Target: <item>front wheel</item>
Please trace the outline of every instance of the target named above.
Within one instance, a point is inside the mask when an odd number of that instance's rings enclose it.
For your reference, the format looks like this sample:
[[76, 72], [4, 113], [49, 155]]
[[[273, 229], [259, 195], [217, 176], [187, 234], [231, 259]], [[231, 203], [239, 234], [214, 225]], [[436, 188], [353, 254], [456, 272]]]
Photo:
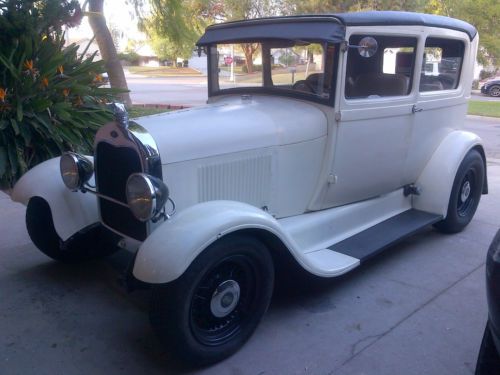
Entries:
[[259, 241], [251, 237], [243, 236], [233, 236], [221, 240], [208, 247], [202, 254], [197, 257], [181, 277], [173, 282], [153, 289], [150, 316], [152, 326], [169, 351], [177, 358], [196, 365], [205, 365], [219, 361], [231, 355], [239, 349], [253, 333], [269, 305], [272, 295], [274, 280], [274, 269], [272, 259], [267, 248]]
[[461, 231], [467, 226], [474, 216], [482, 194], [485, 174], [485, 168], [483, 160], [479, 152], [475, 150], [471, 150], [465, 157], [459, 167], [454, 180], [449, 202], [446, 219], [435, 224], [436, 228], [445, 233], [456, 233]]

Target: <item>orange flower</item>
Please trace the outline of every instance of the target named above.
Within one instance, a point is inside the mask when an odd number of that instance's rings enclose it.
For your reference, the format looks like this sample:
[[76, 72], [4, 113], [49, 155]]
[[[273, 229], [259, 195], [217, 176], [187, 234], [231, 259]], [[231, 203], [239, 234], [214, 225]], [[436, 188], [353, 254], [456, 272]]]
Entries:
[[77, 106], [82, 106], [84, 104], [80, 96], [78, 96], [75, 101], [74, 104]]
[[47, 88], [49, 84], [49, 82], [47, 78], [45, 76], [43, 79], [42, 77], [41, 83], [42, 87]]
[[7, 95], [7, 89], [0, 88], [0, 101], [3, 102], [4, 102]]
[[57, 72], [61, 75], [65, 74], [64, 73], [64, 67], [61, 65], [57, 67]]
[[39, 74], [38, 68], [37, 70], [36, 67], [35, 69], [33, 60], [26, 60], [23, 65], [27, 69], [23, 72], [28, 76], [30, 76], [34, 79], [32, 80], [35, 81]]
[[99, 83], [103, 82], [103, 78], [102, 74], [97, 74], [96, 76], [95, 74], [94, 80], [95, 82], [99, 82]]
[[26, 60], [24, 63], [24, 67], [29, 71], [33, 71], [33, 67], [34, 65], [33, 60]]
[[63, 90], [63, 95], [66, 97], [68, 97], [70, 93], [70, 89], [66, 88], [64, 89]]

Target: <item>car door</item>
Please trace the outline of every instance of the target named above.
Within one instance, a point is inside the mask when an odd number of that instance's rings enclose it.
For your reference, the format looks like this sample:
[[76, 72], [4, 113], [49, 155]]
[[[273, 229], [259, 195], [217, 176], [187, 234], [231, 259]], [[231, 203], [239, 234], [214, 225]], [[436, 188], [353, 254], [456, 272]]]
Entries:
[[[414, 119], [415, 123], [408, 151], [407, 165], [405, 169], [406, 179], [415, 181], [421, 173], [427, 162], [445, 137], [452, 131], [462, 127], [467, 110], [471, 87], [475, 53], [466, 34], [457, 31], [432, 29], [427, 31], [428, 35], [423, 35], [423, 50], [419, 55], [422, 59], [418, 64], [421, 68], [418, 78], [418, 90], [416, 108]], [[434, 69], [425, 69], [432, 64]]]
[[417, 97], [413, 82], [418, 36], [407, 36], [408, 32], [403, 32], [394, 26], [396, 35], [381, 32], [368, 35], [365, 28], [363, 34], [354, 32], [349, 37], [349, 45], [358, 45], [363, 38], [370, 36], [377, 40], [378, 50], [370, 57], [363, 56], [357, 48], [349, 47], [344, 53], [340, 76], [343, 77], [337, 104], [338, 108], [334, 145], [334, 156], [330, 168], [330, 182], [325, 196], [324, 207], [331, 207], [369, 199], [402, 187], [406, 182], [404, 176], [405, 162], [412, 131], [413, 117], [412, 109]]

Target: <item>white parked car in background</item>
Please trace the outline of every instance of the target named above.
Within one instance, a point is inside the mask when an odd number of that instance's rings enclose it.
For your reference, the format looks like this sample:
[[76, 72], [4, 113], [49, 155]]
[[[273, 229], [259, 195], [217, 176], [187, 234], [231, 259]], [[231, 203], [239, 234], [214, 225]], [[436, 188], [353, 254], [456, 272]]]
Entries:
[[[15, 187], [12, 198], [27, 205], [27, 229], [36, 247], [54, 259], [71, 262], [107, 255], [116, 249], [116, 245], [136, 251], [130, 278], [152, 287], [151, 323], [169, 350], [185, 360], [208, 364], [233, 354], [252, 334], [269, 305], [273, 290], [275, 254], [284, 252], [311, 274], [332, 278], [352, 270], [393, 243], [431, 224], [447, 234], [461, 231], [472, 219], [482, 194], [487, 193], [485, 153], [479, 137], [462, 129], [470, 94], [478, 37], [474, 27], [464, 22], [440, 16], [399, 12], [369, 12], [330, 15], [283, 17], [226, 23], [209, 26], [197, 45], [208, 56], [208, 105], [129, 121], [126, 112], [117, 109], [117, 120], [101, 128], [96, 136], [94, 157], [69, 153], [39, 165], [24, 176]], [[232, 51], [239, 54], [251, 44], [255, 60], [232, 66], [235, 59], [221, 59]], [[427, 56], [446, 62], [437, 74], [427, 75], [425, 65]], [[279, 56], [279, 64], [270, 57]]]

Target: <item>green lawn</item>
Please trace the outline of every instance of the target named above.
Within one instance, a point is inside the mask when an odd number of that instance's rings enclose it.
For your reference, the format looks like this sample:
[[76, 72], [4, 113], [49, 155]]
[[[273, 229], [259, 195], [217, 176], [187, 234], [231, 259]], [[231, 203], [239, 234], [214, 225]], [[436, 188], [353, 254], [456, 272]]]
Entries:
[[493, 117], [500, 117], [500, 101], [497, 102], [487, 101], [470, 100], [469, 103], [468, 115], [475, 115]]
[[128, 111], [129, 113], [129, 117], [131, 118], [135, 118], [166, 112], [170, 111], [170, 109], [164, 108], [158, 108], [146, 107], [138, 106], [134, 106]]
[[190, 68], [181, 68], [161, 66], [157, 67], [141, 66], [130, 66], [126, 68], [130, 73], [135, 74], [141, 75], [149, 77], [160, 77], [183, 76], [198, 76], [202, 74], [198, 71]]

